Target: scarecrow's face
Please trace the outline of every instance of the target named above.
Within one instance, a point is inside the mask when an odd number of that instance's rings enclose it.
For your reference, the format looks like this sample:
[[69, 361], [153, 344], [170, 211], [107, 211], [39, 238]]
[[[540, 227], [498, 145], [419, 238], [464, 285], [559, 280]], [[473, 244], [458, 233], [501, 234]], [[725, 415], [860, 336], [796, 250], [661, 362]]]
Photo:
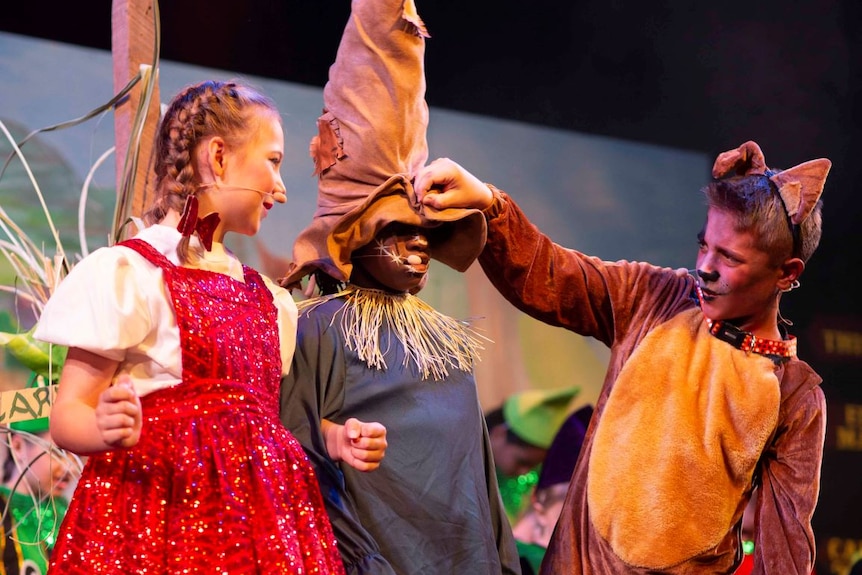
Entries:
[[353, 270], [349, 281], [357, 286], [380, 289], [392, 292], [417, 292], [424, 284], [430, 261], [428, 239], [423, 229], [399, 223], [393, 223], [382, 229], [371, 243], [355, 251], [352, 256]]

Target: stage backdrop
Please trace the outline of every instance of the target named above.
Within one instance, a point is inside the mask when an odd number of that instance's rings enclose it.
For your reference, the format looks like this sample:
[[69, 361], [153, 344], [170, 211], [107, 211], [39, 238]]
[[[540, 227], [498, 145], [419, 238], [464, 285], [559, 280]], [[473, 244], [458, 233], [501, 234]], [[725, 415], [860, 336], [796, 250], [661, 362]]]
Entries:
[[[447, 155], [511, 194], [536, 224], [559, 243], [607, 259], [645, 260], [673, 267], [693, 267], [697, 246], [695, 237], [704, 219], [699, 187], [708, 179], [711, 159], [703, 154], [532, 126], [432, 108], [429, 138], [431, 158]], [[607, 359], [607, 350], [598, 343], [526, 318], [500, 298], [476, 265], [463, 275], [437, 263], [421, 296], [452, 316], [467, 319], [490, 338], [477, 371], [480, 397], [485, 408], [496, 407], [508, 394], [521, 389], [581, 385], [580, 403], [596, 399]], [[111, 53], [0, 33], [0, 118], [18, 141], [33, 130], [79, 117], [112, 98]], [[108, 113], [75, 128], [47, 133], [27, 143], [23, 148], [69, 254], [84, 254], [77, 229], [83, 220], [88, 250], [107, 245], [115, 193], [114, 157], [93, 172], [86, 209], [79, 212], [82, 185], [94, 164], [114, 144], [113, 117]], [[307, 150], [322, 106], [321, 89], [258, 78], [244, 78], [275, 98], [283, 114], [287, 156], [282, 173], [288, 188], [288, 204], [277, 206], [265, 221], [258, 241], [235, 237], [230, 245], [247, 262], [279, 277], [296, 235], [309, 221], [314, 210], [316, 189]], [[818, 573], [844, 574], [851, 557], [862, 552], [858, 515], [860, 493], [857, 470], [862, 469], [862, 395], [842, 396], [832, 388], [821, 500], [815, 526], [818, 537]], [[802, 346], [829, 383], [857, 374], [862, 340], [857, 323], [842, 318], [824, 318], [803, 335]], [[20, 161], [12, 160], [0, 182], [0, 205], [51, 256], [57, 249]], [[184, 86], [203, 79], [236, 77], [232, 72], [161, 62], [159, 82], [163, 101]], [[0, 292], [0, 332], [10, 329], [10, 318], [28, 329], [35, 320], [25, 305]], [[7, 359], [0, 375], [0, 391], [22, 386], [25, 375]], [[0, 261], [0, 286], [15, 283], [6, 260]], [[5, 161], [12, 147], [0, 136], [0, 158]]]
[[[429, 141], [431, 157], [450, 156], [482, 178], [509, 192], [543, 230], [560, 243], [604, 258], [646, 260], [673, 267], [692, 267], [697, 250], [696, 235], [704, 220], [699, 188], [709, 177], [710, 159], [700, 153], [592, 136], [432, 108]], [[604, 372], [607, 350], [598, 343], [538, 323], [520, 314], [498, 296], [476, 264], [465, 274], [458, 274], [439, 263], [432, 267], [429, 283], [420, 295], [452, 316], [473, 320], [474, 326], [490, 338], [477, 371], [482, 403], [487, 408], [496, 407], [513, 390], [582, 385], [582, 401], [594, 401]], [[111, 53], [8, 34], [0, 34], [0, 117], [18, 139], [33, 130], [79, 117], [113, 96]], [[244, 78], [273, 97], [282, 111], [286, 138], [286, 160], [282, 171], [288, 190], [288, 204], [277, 206], [265, 221], [258, 241], [235, 237], [229, 245], [247, 262], [276, 277], [297, 233], [311, 220], [317, 191], [307, 148], [322, 106], [321, 89], [260, 78]], [[114, 143], [113, 116], [108, 113], [77, 127], [42, 134], [22, 147], [61, 232], [66, 252], [83, 254], [78, 237], [80, 189], [92, 166]], [[13, 160], [0, 182], [0, 204], [50, 255], [56, 249], [20, 162]], [[88, 251], [107, 244], [115, 190], [115, 160], [111, 157], [94, 172], [84, 215]], [[234, 73], [162, 61], [158, 77], [163, 102], [187, 84], [208, 78], [231, 79]], [[0, 144], [3, 160], [9, 155], [10, 144], [3, 138]], [[9, 269], [3, 261], [2, 284], [10, 284]], [[7, 296], [2, 305], [11, 310], [14, 304]], [[27, 313], [15, 310], [24, 325]]]
[[[432, 108], [429, 138], [431, 157], [448, 156], [465, 165], [480, 177], [509, 192], [537, 224], [559, 243], [607, 259], [646, 260], [673, 267], [693, 267], [697, 244], [695, 238], [704, 218], [699, 188], [709, 177], [710, 159], [699, 153], [561, 131]], [[591, 402], [597, 396], [608, 352], [598, 343], [536, 322], [517, 312], [497, 295], [476, 265], [463, 275], [437, 264], [421, 296], [452, 316], [468, 319], [490, 338], [477, 371], [480, 396], [485, 408], [495, 407], [513, 390], [582, 385], [581, 402]], [[844, 574], [852, 556], [862, 553], [862, 539], [857, 518], [860, 500], [859, 471], [862, 467], [862, 395], [851, 379], [858, 370], [862, 342], [857, 321], [844, 317], [819, 319], [801, 334], [813, 352], [810, 358], [823, 374], [830, 394], [830, 422], [823, 472], [823, 488], [814, 526], [818, 535], [818, 573]], [[110, 99], [113, 93], [111, 53], [0, 33], [0, 118], [18, 141], [32, 130], [79, 117]], [[236, 237], [231, 246], [246, 261], [277, 277], [296, 235], [310, 220], [315, 204], [315, 183], [307, 150], [322, 104], [321, 89], [258, 78], [245, 78], [275, 98], [283, 114], [287, 156], [282, 174], [288, 187], [288, 203], [273, 210], [265, 221], [258, 242]], [[75, 128], [43, 134], [23, 147], [68, 253], [83, 254], [78, 237], [80, 191], [92, 165], [114, 144], [113, 117], [108, 113]], [[20, 162], [13, 160], [0, 181], [0, 205], [51, 256], [57, 249]], [[116, 184], [113, 156], [94, 172], [83, 223], [89, 251], [107, 244]], [[208, 78], [231, 79], [234, 73], [162, 61], [159, 82], [163, 101], [185, 85]], [[27, 308], [0, 292], [0, 332], [8, 330], [10, 316], [28, 329], [35, 320]], [[6, 360], [0, 373], [0, 390], [23, 386], [24, 375]], [[15, 283], [6, 260], [0, 261], [0, 286]], [[4, 163], [12, 147], [0, 134], [0, 157]]]

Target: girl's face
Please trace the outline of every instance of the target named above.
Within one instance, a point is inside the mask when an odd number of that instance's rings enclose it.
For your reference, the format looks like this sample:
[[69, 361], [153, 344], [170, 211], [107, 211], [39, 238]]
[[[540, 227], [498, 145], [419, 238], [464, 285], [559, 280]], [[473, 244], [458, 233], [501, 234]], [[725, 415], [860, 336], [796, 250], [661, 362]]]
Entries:
[[355, 251], [352, 255], [353, 269], [350, 280], [354, 285], [401, 293], [419, 291], [424, 284], [430, 261], [428, 240], [425, 234], [420, 228], [394, 223], [383, 228], [371, 243]]
[[768, 338], [775, 339], [779, 284], [784, 276], [782, 268], [771, 263], [768, 254], [757, 248], [754, 235], [748, 231], [736, 231], [734, 216], [712, 207], [708, 212], [705, 226], [698, 239], [700, 248], [697, 259], [698, 281], [703, 293], [703, 312], [709, 318], [715, 320], [731, 320], [739, 328]]
[[261, 222], [276, 202], [282, 203], [286, 202], [286, 189], [280, 174], [280, 168], [284, 154], [284, 138], [281, 123], [274, 113], [262, 110], [251, 124], [256, 133], [243, 147], [235, 150], [225, 149], [223, 156], [223, 170], [217, 187], [207, 192], [211, 210], [218, 212], [221, 219], [221, 236], [230, 231], [252, 236], [258, 232]]

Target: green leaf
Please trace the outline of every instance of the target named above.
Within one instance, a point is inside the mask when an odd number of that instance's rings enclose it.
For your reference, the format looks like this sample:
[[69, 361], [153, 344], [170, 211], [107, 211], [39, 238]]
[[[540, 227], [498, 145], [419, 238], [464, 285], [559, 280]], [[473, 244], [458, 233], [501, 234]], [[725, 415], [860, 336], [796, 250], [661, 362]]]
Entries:
[[57, 380], [68, 350], [65, 346], [59, 346], [36, 340], [32, 337], [35, 327], [28, 332], [22, 333], [14, 333], [0, 332], [0, 344], [8, 350], [13, 357], [26, 367], [35, 373], [53, 381]]

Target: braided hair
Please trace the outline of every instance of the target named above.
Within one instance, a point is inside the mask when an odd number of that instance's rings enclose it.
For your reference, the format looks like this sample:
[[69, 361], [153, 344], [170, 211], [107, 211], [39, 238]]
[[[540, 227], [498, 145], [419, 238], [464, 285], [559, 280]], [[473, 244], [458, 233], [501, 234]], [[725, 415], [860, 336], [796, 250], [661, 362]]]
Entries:
[[[143, 215], [144, 224], [150, 225], [160, 222], [171, 209], [181, 212], [188, 197], [196, 192], [201, 182], [195, 160], [196, 145], [212, 136], [222, 137], [228, 147], [239, 148], [254, 136], [253, 115], [262, 109], [270, 111], [278, 118], [277, 108], [271, 99], [250, 87], [236, 82], [206, 81], [187, 87], [174, 97], [161, 120], [155, 139], [155, 198], [153, 204]], [[176, 250], [181, 262], [188, 262], [189, 238], [185, 236]]]

